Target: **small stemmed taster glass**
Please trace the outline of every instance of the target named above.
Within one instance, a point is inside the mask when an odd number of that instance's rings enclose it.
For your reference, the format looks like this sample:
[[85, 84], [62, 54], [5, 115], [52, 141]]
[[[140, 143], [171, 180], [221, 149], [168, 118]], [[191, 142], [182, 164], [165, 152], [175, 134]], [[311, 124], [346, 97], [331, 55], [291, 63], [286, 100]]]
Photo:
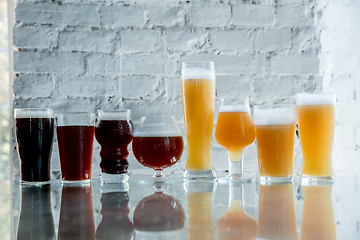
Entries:
[[250, 111], [249, 102], [249, 98], [237, 98], [233, 99], [229, 98], [230, 99], [222, 99], [215, 132], [216, 141], [228, 151], [229, 171], [229, 175], [226, 177], [219, 177], [218, 181], [227, 181], [250, 182], [254, 180], [254, 178], [244, 178], [243, 173], [243, 150], [255, 140], [255, 130]]
[[155, 173], [153, 177], [149, 182], [159, 183], [160, 182], [171, 182], [171, 179], [163, 177], [162, 170], [173, 165], [179, 161], [183, 151], [183, 141], [180, 129], [172, 116], [151, 116], [147, 117], [142, 117], [139, 124], [136, 129], [132, 145], [134, 155], [139, 162], [146, 167], [154, 169]]

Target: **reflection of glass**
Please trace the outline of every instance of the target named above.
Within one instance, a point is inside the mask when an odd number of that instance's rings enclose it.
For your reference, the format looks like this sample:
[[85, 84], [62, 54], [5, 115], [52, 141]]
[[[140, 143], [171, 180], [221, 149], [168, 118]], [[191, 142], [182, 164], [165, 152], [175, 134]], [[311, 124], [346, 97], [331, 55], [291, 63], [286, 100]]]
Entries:
[[164, 178], [162, 174], [162, 170], [173, 165], [180, 160], [181, 155], [183, 151], [183, 141], [180, 129], [172, 116], [153, 116], [149, 117], [142, 117], [135, 133], [132, 145], [134, 155], [139, 162], [146, 167], [154, 169], [155, 173], [152, 182], [163, 182], [172, 181], [167, 178]]
[[302, 216], [301, 231], [301, 240], [336, 240], [336, 231], [334, 215], [331, 197], [333, 185], [329, 184], [330, 185], [312, 185], [306, 186], [302, 185], [302, 189], [304, 198], [304, 204]]
[[257, 224], [255, 220], [249, 215], [244, 211], [243, 188], [242, 184], [230, 183], [230, 196], [229, 211], [218, 220], [217, 225], [217, 229], [219, 240], [239, 240], [237, 239], [246, 240], [255, 240], [257, 231]]
[[215, 71], [213, 62], [184, 62], [182, 65], [182, 78], [181, 82], [183, 110], [187, 141], [188, 150], [185, 171], [184, 180], [196, 180], [200, 179], [207, 180], [214, 180], [215, 176], [212, 169], [211, 148], [211, 143], [213, 126], [215, 102]]
[[55, 239], [55, 233], [53, 217], [51, 207], [51, 200], [50, 196], [51, 190], [50, 185], [45, 185], [40, 187], [24, 186], [21, 187], [21, 210], [18, 228], [17, 236], [17, 240], [51, 240]]
[[127, 172], [128, 164], [127, 158], [129, 154], [127, 147], [133, 139], [134, 129], [131, 119], [131, 111], [126, 109], [125, 110], [109, 111], [98, 110], [97, 124], [95, 130], [95, 136], [101, 147], [101, 153], [100, 151], [101, 161], [100, 166], [102, 170], [101, 177], [102, 182], [121, 182], [129, 180]]
[[258, 230], [257, 234], [258, 238], [262, 239], [271, 240], [294, 240], [298, 238], [295, 213], [293, 185], [291, 184], [282, 184], [278, 185], [259, 185], [259, 205], [258, 226]]
[[91, 177], [93, 143], [95, 128], [95, 113], [70, 113], [68, 114], [58, 114], [56, 117], [57, 133], [61, 170], [61, 174], [63, 182], [82, 183], [89, 182]]
[[49, 183], [50, 179], [50, 164], [54, 134], [54, 114], [52, 109], [15, 109], [14, 113], [16, 134], [17, 148], [20, 161], [21, 173], [21, 182], [24, 183], [35, 183], [34, 184]]
[[165, 194], [162, 192], [162, 188], [155, 188], [157, 189], [155, 193], [142, 199], [137, 205], [134, 211], [133, 219], [135, 228], [137, 231], [137, 238], [142, 239], [142, 235], [146, 239], [176, 239], [177, 236], [179, 236], [180, 232], [175, 230], [179, 230], [184, 227], [185, 217], [184, 210], [179, 200], [170, 195]]
[[334, 93], [312, 94], [306, 93], [297, 94], [297, 110], [299, 134], [303, 159], [302, 175], [304, 180], [333, 180], [333, 170], [331, 161], [333, 136], [335, 117], [335, 104], [336, 98]]
[[215, 186], [216, 186], [214, 182], [191, 182], [185, 185], [185, 189], [188, 203], [188, 208], [189, 212], [188, 217], [188, 223], [187, 240], [215, 240], [215, 230], [213, 224], [212, 207], [213, 193], [215, 190]]
[[120, 183], [118, 184], [110, 184], [113, 185], [119, 185], [119, 189], [115, 189], [114, 186], [110, 186], [114, 189], [107, 190], [105, 185], [103, 185], [101, 199], [102, 207], [101, 211], [102, 219], [96, 230], [96, 239], [101, 240], [115, 240], [119, 239], [126, 240], [130, 240], [135, 239], [135, 231], [133, 223], [130, 220], [128, 216], [130, 210], [128, 206], [129, 199], [128, 190], [128, 183]]
[[224, 180], [235, 181], [251, 181], [254, 179], [247, 179], [243, 177], [243, 150], [255, 140], [255, 131], [254, 126], [250, 112], [249, 103], [249, 98], [243, 99], [222, 99], [221, 102], [220, 110], [216, 126], [215, 135], [216, 141], [228, 151], [229, 167], [229, 176]]
[[258, 161], [260, 181], [291, 181], [293, 174], [293, 162], [294, 144], [296, 119], [295, 108], [291, 106], [254, 106], [254, 122], [256, 131], [256, 135], [258, 155]]
[[86, 185], [84, 186], [63, 186], [62, 191], [61, 204], [59, 226], [58, 236], [58, 240], [95, 240], [95, 234], [94, 215], [92, 201], [92, 194], [90, 185]]

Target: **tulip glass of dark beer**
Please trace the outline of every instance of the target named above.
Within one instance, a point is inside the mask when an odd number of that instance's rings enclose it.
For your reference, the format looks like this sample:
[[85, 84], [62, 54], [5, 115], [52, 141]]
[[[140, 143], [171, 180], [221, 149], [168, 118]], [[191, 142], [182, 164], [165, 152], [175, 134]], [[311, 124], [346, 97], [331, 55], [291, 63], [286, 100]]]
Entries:
[[91, 176], [92, 160], [93, 142], [95, 130], [95, 121], [96, 117], [94, 113], [84, 113], [77, 113], [59, 114], [55, 116], [56, 121], [58, 142], [60, 159], [61, 173], [63, 183], [81, 184], [90, 182]]
[[126, 182], [128, 179], [128, 174], [127, 169], [129, 164], [127, 160], [129, 153], [127, 149], [128, 144], [132, 141], [134, 133], [134, 128], [131, 119], [131, 111], [127, 109], [110, 111], [98, 110], [97, 123], [96, 122], [95, 135], [96, 139], [101, 146], [100, 157], [101, 155], [101, 161], [100, 166], [102, 171], [101, 176], [102, 183], [107, 183]]
[[54, 115], [52, 109], [15, 109], [14, 113], [17, 148], [20, 161], [20, 173], [21, 171], [20, 179], [21, 183], [40, 184], [49, 183], [50, 179], [50, 164], [54, 133]]

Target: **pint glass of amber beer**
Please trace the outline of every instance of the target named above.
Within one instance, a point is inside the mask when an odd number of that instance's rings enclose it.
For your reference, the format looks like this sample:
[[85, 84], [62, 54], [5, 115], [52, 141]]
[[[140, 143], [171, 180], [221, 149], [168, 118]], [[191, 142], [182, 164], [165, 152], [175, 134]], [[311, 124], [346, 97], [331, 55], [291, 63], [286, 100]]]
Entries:
[[182, 101], [188, 149], [184, 176], [184, 180], [208, 180], [212, 181], [215, 180], [215, 175], [212, 164], [211, 151], [211, 143], [213, 126], [215, 102], [215, 71], [213, 62], [184, 62], [182, 65], [181, 75], [182, 75], [181, 83]]
[[302, 178], [305, 181], [312, 181], [333, 180], [334, 177], [331, 158], [332, 156], [332, 150], [333, 136], [335, 117], [335, 104], [336, 98], [334, 93], [322, 93], [318, 94], [302, 93], [297, 95], [297, 105], [296, 109], [297, 113], [299, 133], [300, 140], [303, 159]]
[[270, 181], [281, 182], [292, 181], [293, 171], [293, 159], [295, 134], [296, 118], [295, 107], [290, 105], [286, 106], [254, 106], [254, 115], [255, 133], [257, 142], [258, 162], [260, 181], [262, 183]]

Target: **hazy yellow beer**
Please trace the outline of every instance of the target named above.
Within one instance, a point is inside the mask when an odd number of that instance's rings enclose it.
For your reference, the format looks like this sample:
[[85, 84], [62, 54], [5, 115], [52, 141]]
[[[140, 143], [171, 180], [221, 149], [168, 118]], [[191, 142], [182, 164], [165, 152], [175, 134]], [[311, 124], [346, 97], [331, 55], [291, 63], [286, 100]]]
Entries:
[[[211, 62], [190, 62], [188, 63], [183, 63], [182, 70], [182, 78], [181, 83], [182, 99], [185, 127], [186, 131], [188, 152], [187, 153], [186, 170], [195, 171], [204, 171], [209, 170], [210, 178], [215, 178], [212, 174], [211, 143], [214, 116], [215, 98], [215, 79], [214, 64]], [[185, 176], [185, 179], [190, 179]]]
[[327, 94], [316, 94], [302, 93], [297, 95], [297, 111], [299, 134], [303, 158], [302, 175], [305, 177], [327, 179], [331, 180], [333, 177], [333, 172], [331, 160], [332, 150], [333, 136], [335, 117], [335, 94], [331, 93]]

